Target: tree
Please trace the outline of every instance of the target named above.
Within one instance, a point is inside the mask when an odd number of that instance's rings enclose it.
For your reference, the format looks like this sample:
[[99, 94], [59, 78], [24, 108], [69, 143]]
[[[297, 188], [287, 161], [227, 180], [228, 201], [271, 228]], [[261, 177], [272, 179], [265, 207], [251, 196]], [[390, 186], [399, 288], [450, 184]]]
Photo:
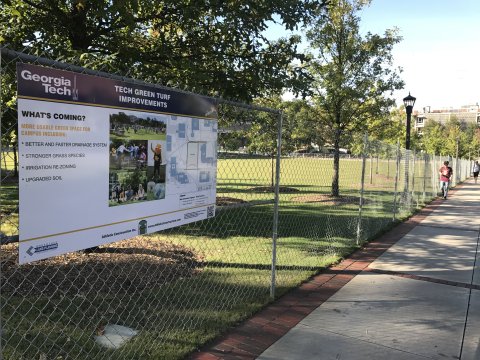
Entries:
[[462, 157], [474, 158], [478, 157], [480, 149], [480, 130], [477, 124], [473, 123], [469, 123], [466, 127], [465, 134], [466, 134], [465, 139], [465, 144], [462, 145], [463, 150]]
[[[314, 141], [316, 134], [309, 125], [314, 123], [315, 113], [312, 111], [313, 107], [305, 100], [296, 99], [291, 101], [283, 101], [280, 96], [271, 96], [255, 100], [255, 104], [264, 107], [276, 109], [282, 112], [282, 154], [287, 154], [299, 148], [309, 145]], [[271, 170], [272, 188], [274, 185], [274, 162], [277, 151], [278, 127], [279, 116], [275, 113], [269, 113], [260, 111], [250, 112], [250, 128], [244, 133], [248, 143], [248, 151], [267, 154], [271, 157]]]
[[402, 145], [405, 138], [406, 128], [405, 124], [406, 118], [404, 105], [402, 104], [401, 106], [392, 108], [388, 114], [380, 114], [380, 116], [368, 122], [368, 131], [369, 135], [374, 137], [375, 139], [382, 140], [390, 144], [395, 145], [400, 141]]
[[472, 143], [472, 147], [473, 154], [472, 152], [472, 157], [479, 159], [480, 157], [480, 129], [478, 128], [476, 128], [474, 134], [474, 138]]
[[321, 136], [322, 130], [317, 128], [318, 124], [316, 120], [317, 116], [316, 110], [309, 101], [302, 99], [294, 99], [296, 100], [282, 102], [281, 109], [283, 112], [282, 151], [287, 153], [304, 148], [311, 147], [312, 143], [320, 146], [324, 144]]
[[462, 131], [464, 127], [464, 124], [461, 124], [459, 120], [454, 116], [445, 124], [444, 132], [443, 145], [444, 150], [446, 154], [452, 157], [456, 157], [458, 147], [460, 143], [460, 138], [462, 135]]
[[[12, 150], [13, 162], [13, 166], [14, 166], [12, 174], [14, 177], [18, 177], [18, 167], [17, 150], [18, 146], [17, 141], [17, 117], [16, 104], [17, 100], [16, 93], [16, 88], [14, 78], [15, 74], [13, 71], [9, 72], [2, 68], [1, 82], [0, 91], [1, 89], [0, 98], [2, 102], [0, 109], [0, 114], [1, 122], [0, 126], [2, 147], [2, 156], [5, 162], [7, 157], [10, 156], [3, 152], [5, 149]], [[5, 171], [6, 169], [6, 163], [5, 165]]]
[[[297, 92], [305, 91], [305, 72], [300, 65], [304, 58], [296, 49], [300, 36], [291, 36], [272, 42], [263, 35], [268, 26], [268, 22], [275, 18], [288, 30], [296, 29], [299, 23], [308, 23], [314, 11], [323, 5], [321, 0], [286, 0], [279, 2], [275, 0], [256, 1], [252, 0], [238, 1], [202, 0], [193, 2], [189, 0], [128, 0], [120, 1], [98, 0], [4, 0], [0, 9], [0, 43], [6, 43], [15, 50], [27, 48], [28, 52], [80, 65], [85, 67], [124, 74], [151, 82], [178, 87], [245, 101], [249, 101], [261, 94], [277, 93], [284, 88], [290, 88]], [[291, 65], [295, 58], [299, 66]]]
[[[270, 97], [256, 100], [255, 103], [261, 106], [277, 109], [282, 112], [282, 153], [287, 154], [297, 149], [311, 146], [313, 142], [318, 145], [323, 145], [322, 132], [318, 127], [317, 116], [316, 110], [307, 100], [301, 99], [297, 99], [290, 101], [284, 101], [278, 96], [272, 96]], [[249, 133], [249, 142], [251, 148], [263, 152], [272, 153], [272, 148], [276, 149], [278, 117], [267, 116], [264, 114], [258, 113], [255, 117], [254, 125]]]
[[445, 143], [444, 134], [444, 126], [437, 122], [433, 120], [428, 120], [428, 118], [423, 129], [422, 141], [424, 150], [430, 154], [437, 154], [444, 155], [444, 141]]
[[[249, 151], [253, 151], [269, 155], [271, 159], [271, 186], [273, 190], [275, 183], [275, 158], [277, 154], [278, 135], [279, 117], [279, 113], [270, 113], [258, 111], [253, 114], [251, 127], [247, 133]], [[289, 102], [283, 102], [280, 96], [272, 96], [267, 98], [257, 99], [254, 104], [264, 107], [272, 108], [281, 111], [288, 107]], [[283, 126], [282, 131], [282, 150], [286, 151], [287, 149], [291, 150], [291, 134], [289, 125], [292, 121], [288, 114], [282, 113], [282, 120]]]
[[314, 80], [314, 90], [313, 101], [318, 108], [319, 119], [326, 139], [334, 148], [333, 174], [331, 192], [332, 196], [339, 196], [339, 148], [347, 145], [354, 133], [365, 130], [369, 119], [386, 113], [395, 102], [390, 97], [394, 90], [403, 88], [403, 84], [396, 69], [392, 69], [392, 47], [401, 40], [396, 30], [387, 30], [383, 36], [368, 33], [363, 37], [359, 31], [360, 18], [356, 15], [362, 8], [371, 2], [366, 0], [331, 0], [306, 34], [313, 50], [316, 50], [315, 59], [309, 64], [309, 70]]
[[[271, 41], [265, 37], [264, 32], [271, 21], [279, 22], [288, 30], [295, 30], [300, 23], [308, 24], [312, 16], [323, 4], [323, 0], [286, 0], [279, 2], [275, 0], [256, 1], [186, 0], [124, 0], [120, 1], [100, 0], [3, 0], [0, 9], [0, 43], [7, 44], [10, 49], [21, 51], [106, 72], [116, 73], [150, 82], [193, 91], [200, 93], [248, 102], [261, 95], [277, 94], [288, 88], [296, 94], [308, 92], [309, 76], [301, 65], [306, 57], [297, 51], [297, 46], [301, 40], [299, 36], [284, 37], [276, 41]], [[5, 76], [2, 80], [2, 98], [16, 108], [15, 85], [15, 62], [9, 62], [10, 68], [4, 72], [10, 74], [10, 79]], [[2, 119], [2, 135], [13, 127], [15, 132], [16, 117], [12, 117], [8, 123]]]
[[444, 124], [431, 120], [427, 120], [421, 136], [422, 147], [427, 153], [445, 155], [453, 157], [457, 157], [457, 150], [459, 158], [471, 158], [480, 155], [480, 129], [476, 123], [467, 123], [463, 120], [458, 120], [457, 116], [453, 116]]

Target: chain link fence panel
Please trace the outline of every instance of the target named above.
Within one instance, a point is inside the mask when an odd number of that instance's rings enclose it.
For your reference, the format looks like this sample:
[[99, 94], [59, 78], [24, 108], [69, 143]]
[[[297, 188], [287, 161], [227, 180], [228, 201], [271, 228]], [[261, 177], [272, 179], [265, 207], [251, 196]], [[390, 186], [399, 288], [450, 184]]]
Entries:
[[[130, 81], [122, 76], [107, 74], [24, 54], [14, 53], [3, 48], [0, 68], [1, 82], [1, 186], [0, 313], [2, 326], [0, 352], [4, 359], [181, 359], [231, 326], [248, 317], [269, 302], [351, 252], [356, 248], [435, 198], [438, 191], [438, 169], [442, 160], [436, 156], [404, 150], [399, 147], [366, 138], [361, 155], [342, 154], [337, 164], [333, 157], [319, 154], [296, 156], [278, 152], [281, 142], [281, 114], [275, 110], [218, 100], [217, 209], [215, 218], [22, 265], [18, 264], [19, 211], [16, 88], [16, 62], [25, 62]], [[470, 162], [459, 159], [455, 165], [459, 183], [469, 176]], [[119, 347], [119, 340], [129, 340]]]

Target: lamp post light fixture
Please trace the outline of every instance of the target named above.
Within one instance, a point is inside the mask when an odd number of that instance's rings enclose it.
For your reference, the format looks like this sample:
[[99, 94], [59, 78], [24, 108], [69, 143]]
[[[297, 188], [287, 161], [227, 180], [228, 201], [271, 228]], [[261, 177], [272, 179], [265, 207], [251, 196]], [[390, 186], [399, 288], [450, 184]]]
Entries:
[[411, 116], [414, 104], [415, 104], [416, 98], [410, 95], [409, 91], [409, 95], [403, 99], [403, 100], [407, 115], [406, 132], [406, 142], [405, 144], [406, 150], [410, 150], [410, 136], [411, 120]]

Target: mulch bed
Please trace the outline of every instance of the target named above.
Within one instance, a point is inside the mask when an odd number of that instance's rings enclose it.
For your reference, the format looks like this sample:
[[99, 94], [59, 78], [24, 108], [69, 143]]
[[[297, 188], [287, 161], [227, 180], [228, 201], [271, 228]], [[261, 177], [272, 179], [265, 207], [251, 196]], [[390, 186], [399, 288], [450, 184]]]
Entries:
[[[327, 194], [311, 194], [309, 195], [299, 196], [289, 199], [294, 202], [311, 203], [320, 203], [324, 205], [348, 205], [352, 204], [357, 205], [359, 204], [360, 198], [356, 196], [343, 196], [335, 197], [331, 195]], [[365, 198], [364, 201], [365, 204]]]
[[217, 196], [216, 199], [216, 205], [219, 206], [224, 206], [236, 204], [245, 203], [248, 201], [244, 201], [246, 200], [231, 197]]
[[139, 236], [131, 239], [94, 248], [87, 252], [79, 251], [23, 265], [18, 265], [18, 244], [11, 244], [1, 247], [2, 295], [30, 296], [34, 295], [55, 296], [69, 295], [85, 296], [89, 293], [115, 294], [121, 292], [139, 291], [170, 282], [177, 279], [194, 276], [200, 269], [202, 259], [187, 248], [144, 236]]
[[[248, 189], [248, 191], [260, 193], [272, 193], [275, 191], [275, 187], [269, 186], [263, 186], [261, 187], [253, 187]], [[295, 188], [283, 186], [279, 186], [279, 192], [282, 193], [295, 193], [301, 191]]]

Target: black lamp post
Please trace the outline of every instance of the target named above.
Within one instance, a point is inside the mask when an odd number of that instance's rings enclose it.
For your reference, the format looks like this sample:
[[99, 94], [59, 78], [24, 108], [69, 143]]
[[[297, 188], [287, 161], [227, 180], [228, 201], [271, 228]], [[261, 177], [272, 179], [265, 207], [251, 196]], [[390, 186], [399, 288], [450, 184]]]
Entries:
[[411, 116], [414, 104], [415, 104], [416, 98], [410, 95], [410, 92], [409, 95], [403, 99], [403, 100], [407, 115], [406, 134], [406, 145], [405, 143], [406, 150], [410, 150], [410, 134], [411, 120]]

